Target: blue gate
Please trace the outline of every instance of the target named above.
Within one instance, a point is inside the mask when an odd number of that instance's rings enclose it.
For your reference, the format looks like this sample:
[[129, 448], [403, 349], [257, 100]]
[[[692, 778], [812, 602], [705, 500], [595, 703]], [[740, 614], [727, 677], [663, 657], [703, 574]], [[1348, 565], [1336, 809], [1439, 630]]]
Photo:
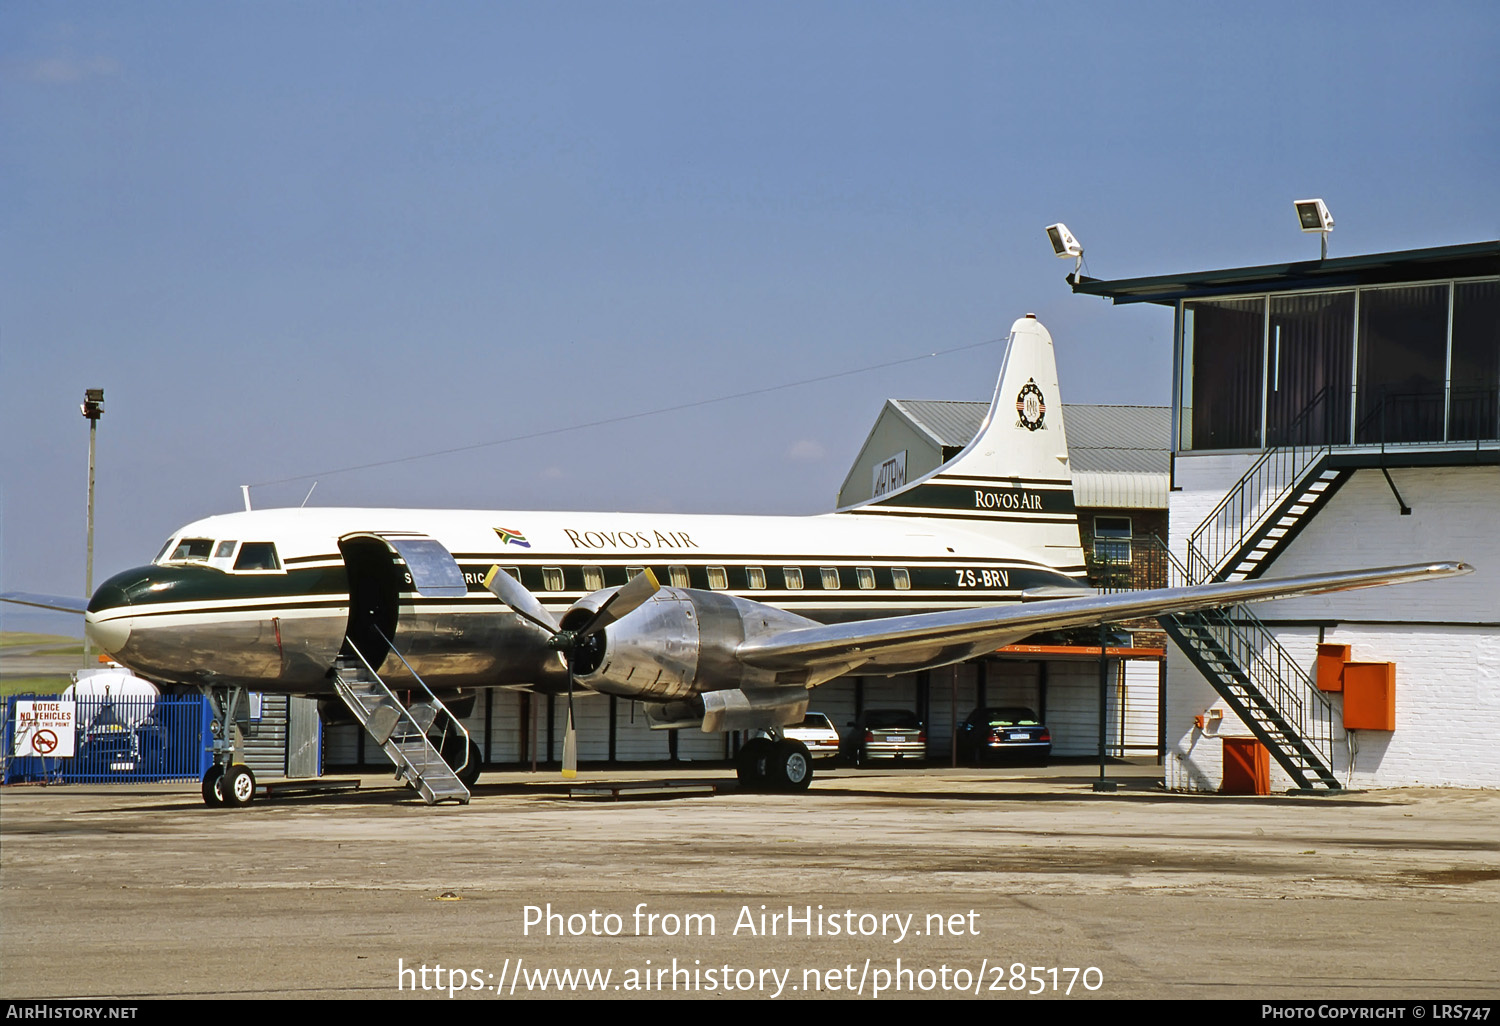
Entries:
[[138, 782], [172, 780], [199, 780], [211, 763], [211, 709], [204, 697], [84, 697], [75, 700], [74, 757], [15, 756], [16, 703], [20, 701], [59, 701], [59, 695], [11, 696], [5, 704], [3, 783], [36, 782]]

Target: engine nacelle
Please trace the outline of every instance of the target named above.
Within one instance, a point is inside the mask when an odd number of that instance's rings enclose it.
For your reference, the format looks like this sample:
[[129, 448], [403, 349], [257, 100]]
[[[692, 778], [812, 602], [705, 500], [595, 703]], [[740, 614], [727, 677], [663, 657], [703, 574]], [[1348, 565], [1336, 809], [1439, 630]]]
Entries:
[[706, 692], [692, 698], [666, 703], [642, 703], [652, 730], [698, 728], [705, 732], [763, 730], [798, 723], [805, 719], [810, 694], [806, 688], [783, 686], [774, 688], [728, 689]]
[[[722, 593], [665, 587], [621, 620], [588, 637], [589, 652], [575, 655], [573, 667], [577, 682], [595, 691], [661, 704], [690, 699], [701, 694], [739, 689], [750, 695], [760, 688], [781, 691], [807, 681], [746, 665], [735, 653], [746, 639], [816, 625], [815, 621], [769, 606]], [[586, 616], [597, 596], [591, 596], [578, 603], [568, 615]], [[732, 726], [705, 729], [742, 729]]]

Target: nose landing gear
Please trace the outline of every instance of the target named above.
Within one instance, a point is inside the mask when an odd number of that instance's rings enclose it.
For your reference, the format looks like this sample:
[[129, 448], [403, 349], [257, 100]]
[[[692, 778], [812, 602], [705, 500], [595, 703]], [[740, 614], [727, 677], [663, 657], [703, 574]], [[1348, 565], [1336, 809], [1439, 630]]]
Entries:
[[210, 807], [242, 807], [250, 804], [255, 797], [256, 785], [254, 775], [248, 766], [234, 760], [238, 757], [238, 729], [235, 725], [235, 716], [246, 693], [243, 687], [219, 688], [201, 685], [200, 689], [208, 699], [214, 716], [211, 727], [214, 762], [202, 776], [201, 791], [204, 803]]

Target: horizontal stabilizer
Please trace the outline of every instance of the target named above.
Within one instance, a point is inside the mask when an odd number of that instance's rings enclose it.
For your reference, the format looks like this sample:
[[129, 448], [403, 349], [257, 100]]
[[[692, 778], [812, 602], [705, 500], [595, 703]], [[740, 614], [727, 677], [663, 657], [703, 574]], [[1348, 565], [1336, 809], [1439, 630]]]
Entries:
[[81, 614], [86, 613], [88, 599], [19, 592], [0, 593], [0, 601], [65, 612]]

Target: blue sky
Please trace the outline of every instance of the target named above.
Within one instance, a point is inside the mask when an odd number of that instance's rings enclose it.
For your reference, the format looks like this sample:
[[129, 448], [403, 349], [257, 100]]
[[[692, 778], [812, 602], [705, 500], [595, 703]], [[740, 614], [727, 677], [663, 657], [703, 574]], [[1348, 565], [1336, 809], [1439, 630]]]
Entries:
[[827, 509], [885, 397], [987, 399], [1001, 354], [999, 344], [668, 414], [344, 474], [340, 468], [498, 440], [832, 374], [1000, 338], [1017, 315], [1035, 311], [1057, 338], [1065, 401], [1157, 404], [1168, 401], [1171, 315], [1071, 295], [1041, 229], [1064, 219], [1087, 247], [1087, 273], [1108, 278], [1316, 257], [1317, 239], [1297, 232], [1291, 200], [1322, 195], [1334, 212], [1333, 256], [1500, 238], [1500, 5], [1477, 3], [606, 3], [33, 2], [0, 7], [0, 589], [82, 593], [87, 426], [76, 408], [87, 386], [107, 389], [99, 448], [96, 579], [147, 560], [180, 523], [240, 506], [240, 484], [258, 482], [256, 505], [298, 504], [316, 476], [313, 504], [808, 513]]

